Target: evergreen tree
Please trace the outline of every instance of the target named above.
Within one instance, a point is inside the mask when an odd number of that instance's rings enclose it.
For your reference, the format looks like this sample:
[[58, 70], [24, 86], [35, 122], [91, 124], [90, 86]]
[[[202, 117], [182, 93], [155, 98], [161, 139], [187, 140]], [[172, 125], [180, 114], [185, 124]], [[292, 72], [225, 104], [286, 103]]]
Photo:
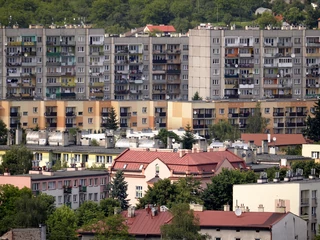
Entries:
[[194, 96], [192, 98], [193, 101], [200, 100], [202, 100], [202, 96], [201, 98], [198, 92], [195, 92]]
[[5, 123], [1, 120], [0, 121], [0, 145], [6, 145], [7, 143], [7, 139], [8, 129], [5, 127], [7, 127]]
[[246, 132], [249, 133], [264, 133], [266, 129], [267, 125], [267, 119], [263, 117], [262, 118], [261, 109], [261, 104], [262, 103], [258, 102], [255, 107], [253, 115], [250, 115], [247, 120], [247, 125]]
[[111, 198], [116, 199], [120, 202], [121, 209], [124, 210], [128, 208], [128, 204], [129, 200], [127, 198], [128, 194], [127, 193], [128, 184], [125, 180], [124, 175], [123, 177], [123, 172], [119, 170], [114, 177], [109, 185], [110, 195]]
[[106, 129], [117, 130], [118, 128], [118, 124], [117, 115], [115, 111], [114, 107], [111, 107], [110, 111], [107, 118], [107, 124]]
[[183, 138], [182, 136], [183, 148], [186, 149], [192, 149], [193, 144], [197, 141], [195, 140], [194, 135], [194, 133], [193, 135], [191, 127], [188, 123], [185, 128], [185, 132]]
[[320, 102], [320, 98], [317, 103], [316, 101], [314, 108], [314, 112], [311, 114], [315, 117], [308, 116], [306, 122], [306, 128], [303, 133], [304, 133], [305, 136], [314, 141], [319, 142], [320, 140]]

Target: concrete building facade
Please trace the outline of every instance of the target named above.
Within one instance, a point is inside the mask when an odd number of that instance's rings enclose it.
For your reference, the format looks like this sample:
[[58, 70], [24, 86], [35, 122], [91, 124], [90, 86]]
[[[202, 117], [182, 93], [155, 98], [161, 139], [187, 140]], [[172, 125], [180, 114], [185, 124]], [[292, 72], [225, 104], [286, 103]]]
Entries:
[[237, 204], [248, 207], [252, 211], [283, 212], [289, 212], [289, 211], [307, 221], [308, 225], [308, 239], [312, 239], [318, 231], [319, 220], [317, 217], [320, 213], [319, 207], [317, 206], [319, 190], [319, 179], [312, 176], [313, 179], [310, 179], [297, 181], [295, 177], [288, 177], [286, 181], [265, 183], [234, 185], [233, 190], [233, 202], [235, 209]]

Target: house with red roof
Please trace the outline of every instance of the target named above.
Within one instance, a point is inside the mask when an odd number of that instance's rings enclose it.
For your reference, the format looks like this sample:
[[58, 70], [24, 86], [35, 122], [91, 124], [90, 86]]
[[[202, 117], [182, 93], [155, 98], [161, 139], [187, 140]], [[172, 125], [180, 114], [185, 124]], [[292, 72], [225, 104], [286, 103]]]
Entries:
[[166, 25], [160, 24], [162, 25], [155, 25], [150, 24], [146, 25], [146, 26], [143, 31], [146, 33], [148, 32], [149, 33], [155, 32], [158, 33], [162, 33], [166, 34], [175, 33], [176, 31], [176, 30], [173, 25]]
[[233, 153], [225, 149], [219, 150], [209, 149], [209, 152], [204, 152], [197, 149], [189, 150], [181, 149], [177, 150], [169, 149], [137, 149], [127, 149], [116, 158], [113, 165], [108, 169], [112, 178], [118, 170], [124, 171], [124, 177], [128, 184], [128, 199], [130, 199], [130, 204], [135, 205], [144, 194], [144, 192], [148, 189], [148, 185], [152, 185], [161, 179], [169, 178], [171, 181], [175, 181], [182, 177], [191, 176], [200, 180], [205, 188], [205, 183], [209, 182], [214, 175], [219, 173], [223, 168], [234, 169], [247, 169], [245, 161]]
[[[232, 239], [237, 240], [248, 239], [259, 240], [292, 239], [307, 240], [307, 222], [292, 213], [264, 212], [245, 212], [237, 213], [230, 211], [211, 211], [207, 210], [203, 211], [203, 208], [194, 208], [194, 214], [199, 219], [200, 233], [207, 234], [214, 240]], [[169, 211], [162, 211], [159, 209], [152, 211], [145, 209], [134, 210], [129, 208], [128, 211], [123, 212], [128, 229], [129, 234], [135, 237], [135, 239], [153, 239], [151, 240], [161, 239], [161, 226], [165, 224], [171, 224], [173, 217]], [[82, 240], [87, 240], [92, 239], [94, 233], [90, 231], [78, 230]]]

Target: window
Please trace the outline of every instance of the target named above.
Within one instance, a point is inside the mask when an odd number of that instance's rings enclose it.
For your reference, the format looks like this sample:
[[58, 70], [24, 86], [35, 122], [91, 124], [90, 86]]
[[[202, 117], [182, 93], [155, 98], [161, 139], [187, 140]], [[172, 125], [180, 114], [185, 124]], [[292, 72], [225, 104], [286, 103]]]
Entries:
[[89, 186], [92, 186], [93, 182], [93, 179], [89, 179]]
[[74, 187], [77, 187], [78, 186], [77, 181], [77, 180], [72, 181], [74, 182]]
[[213, 85], [219, 85], [219, 80], [217, 79], [213, 79], [212, 82]]
[[103, 156], [97, 155], [96, 158], [96, 162], [99, 163], [104, 163], [105, 161], [105, 156]]
[[215, 240], [221, 240], [221, 238], [219, 237], [215, 237]]
[[42, 191], [48, 190], [47, 189], [47, 184], [48, 183], [44, 182], [42, 184]]
[[147, 113], [147, 107], [142, 107], [142, 113]]
[[301, 53], [301, 49], [299, 48], [294, 48], [294, 53], [296, 54], [300, 54]]
[[144, 45], [144, 51], [148, 51], [148, 45]]
[[55, 189], [55, 182], [48, 182], [48, 189], [51, 190]]
[[58, 181], [58, 189], [61, 189], [62, 187], [62, 181]]
[[107, 184], [106, 183], [106, 178], [101, 178], [100, 180], [100, 184], [103, 185]]
[[94, 193], [94, 201], [98, 201], [98, 193]]
[[312, 157], [313, 158], [314, 158], [318, 159], [319, 157], [319, 152], [312, 151], [311, 153]]
[[213, 64], [219, 64], [220, 63], [219, 59], [213, 59]]
[[27, 116], [28, 114], [28, 112], [23, 112], [23, 116]]
[[62, 196], [58, 196], [58, 203], [59, 205], [62, 204]]
[[220, 43], [220, 39], [218, 38], [213, 38], [213, 43], [215, 44], [219, 44]]
[[77, 202], [77, 195], [75, 193], [73, 196], [73, 202]]
[[189, 50], [189, 46], [187, 45], [183, 45], [183, 50]]
[[92, 193], [89, 193], [89, 200], [92, 200]]
[[38, 112], [38, 108], [37, 107], [33, 107], [33, 113], [37, 113]]
[[39, 190], [39, 183], [32, 183], [32, 190], [35, 191]]
[[95, 178], [94, 181], [94, 185], [97, 186], [98, 184], [98, 178]]
[[84, 63], [84, 57], [78, 57], [78, 63]]
[[88, 124], [93, 124], [93, 118], [88, 118]]
[[107, 156], [106, 159], [106, 163], [107, 163], [111, 164], [112, 162], [112, 156]]
[[92, 113], [93, 112], [93, 108], [91, 107], [88, 108], [88, 113]]
[[37, 118], [33, 118], [33, 124], [37, 124], [38, 123], [38, 119]]
[[84, 52], [84, 47], [78, 47], [78, 52]]
[[136, 186], [136, 198], [141, 198], [142, 196], [142, 186]]
[[142, 124], [147, 124], [147, 118], [142, 118]]
[[265, 108], [265, 114], [269, 114], [270, 112], [270, 108]]
[[157, 176], [159, 173], [159, 165], [157, 163], [155, 166], [155, 172]]
[[223, 115], [224, 113], [224, 109], [222, 108], [219, 109], [219, 114]]
[[128, 164], [124, 164], [123, 169], [126, 169], [127, 165]]

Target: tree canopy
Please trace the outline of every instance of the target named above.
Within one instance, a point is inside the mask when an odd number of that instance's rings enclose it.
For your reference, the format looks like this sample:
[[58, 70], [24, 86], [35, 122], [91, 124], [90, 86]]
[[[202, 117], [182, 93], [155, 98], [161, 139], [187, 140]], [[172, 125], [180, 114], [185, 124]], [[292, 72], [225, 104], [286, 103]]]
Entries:
[[115, 111], [114, 107], [111, 107], [110, 112], [109, 111], [106, 123], [106, 129], [115, 130], [119, 129], [118, 128], [118, 124], [117, 115]]
[[0, 166], [0, 171], [4, 171], [7, 170], [11, 175], [24, 174], [28, 173], [29, 169], [30, 171], [32, 167], [32, 162], [33, 156], [32, 152], [24, 146], [22, 145], [13, 145], [3, 156], [2, 160], [2, 164]]
[[306, 122], [306, 128], [303, 133], [304, 133], [305, 136], [312, 140], [319, 143], [320, 139], [320, 99], [315, 103], [314, 108], [314, 112], [310, 113], [313, 115], [308, 115]]
[[202, 197], [204, 202], [204, 206], [209, 210], [221, 210], [224, 204], [228, 204], [233, 207], [233, 184], [255, 183], [257, 179], [257, 175], [252, 171], [231, 170], [227, 169], [223, 169], [222, 172], [212, 178], [210, 183], [207, 184], [207, 188], [204, 191]]
[[246, 123], [247, 123], [246, 130], [247, 133], [264, 133], [266, 129], [267, 125], [268, 119], [262, 117], [261, 108], [261, 103], [259, 102], [257, 102], [256, 106], [252, 115], [249, 116]]
[[161, 128], [163, 129], [160, 129], [158, 133], [155, 137], [159, 139], [164, 143], [165, 147], [167, 147], [167, 141], [168, 137], [175, 139], [176, 142], [180, 142], [181, 140], [179, 136], [175, 133], [172, 131], [168, 131], [167, 129]]
[[228, 121], [224, 120], [222, 121], [217, 122], [219, 123], [214, 124], [209, 127], [209, 131], [211, 138], [213, 138], [223, 141], [229, 140], [233, 142], [234, 141], [240, 138], [240, 132], [238, 128], [238, 127], [231, 125]]
[[182, 138], [183, 148], [186, 149], [192, 149], [193, 144], [196, 142], [195, 138], [190, 125], [188, 123], [185, 128], [185, 132]]

